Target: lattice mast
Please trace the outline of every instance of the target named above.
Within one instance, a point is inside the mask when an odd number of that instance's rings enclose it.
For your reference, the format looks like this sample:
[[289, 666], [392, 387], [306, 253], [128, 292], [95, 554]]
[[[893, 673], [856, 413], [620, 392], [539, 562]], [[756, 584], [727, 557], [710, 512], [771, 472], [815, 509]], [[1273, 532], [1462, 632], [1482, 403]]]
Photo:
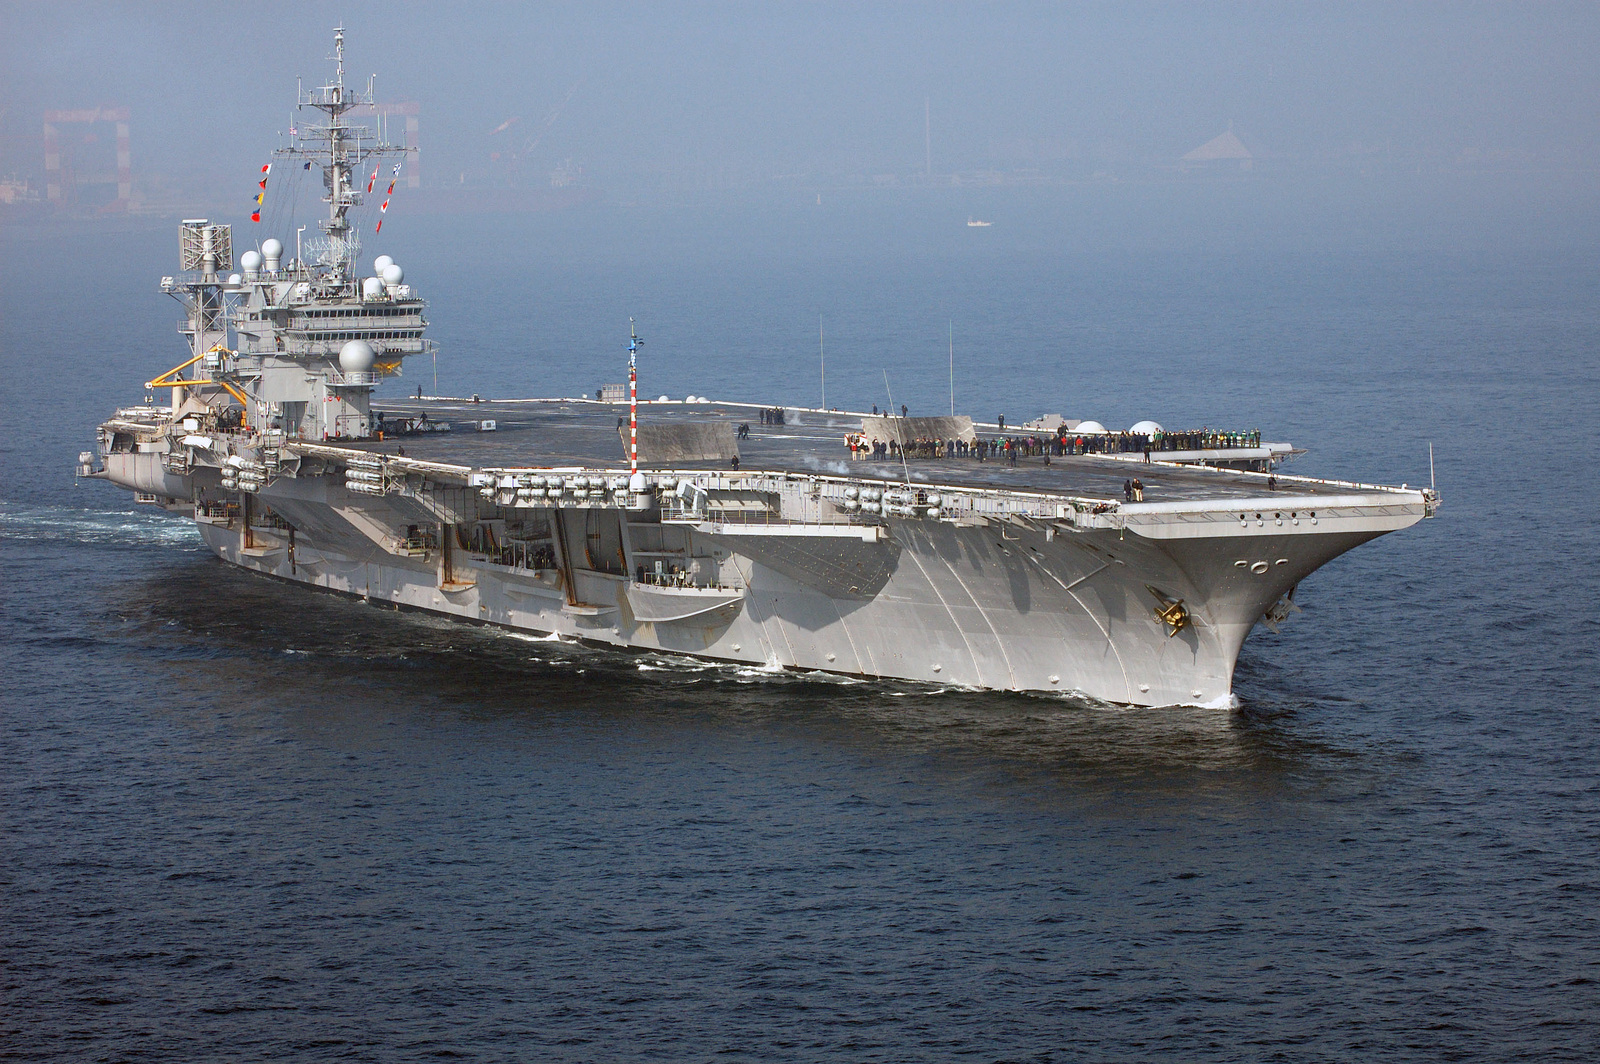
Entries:
[[375, 108], [372, 77], [363, 92], [345, 86], [344, 31], [341, 25], [335, 29], [335, 79], [311, 91], [300, 87], [297, 109], [313, 108], [326, 117], [295, 129], [291, 143], [276, 150], [276, 156], [317, 166], [323, 174], [324, 200], [329, 206], [328, 217], [318, 223], [325, 236], [314, 248], [316, 264], [326, 268], [330, 280], [343, 281], [353, 276], [355, 259], [361, 248], [359, 236], [352, 228], [347, 212], [364, 202], [358, 178], [363, 164], [375, 158], [405, 155], [405, 147], [386, 143], [366, 124], [346, 122], [345, 115], [357, 107]]

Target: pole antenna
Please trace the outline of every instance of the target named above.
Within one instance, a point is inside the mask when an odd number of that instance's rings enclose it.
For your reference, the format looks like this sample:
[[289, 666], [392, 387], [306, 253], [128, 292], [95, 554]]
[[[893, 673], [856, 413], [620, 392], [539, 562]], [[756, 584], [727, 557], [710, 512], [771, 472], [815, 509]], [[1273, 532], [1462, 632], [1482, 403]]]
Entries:
[[896, 414], [892, 394], [885, 368], [883, 373], [889, 404], [888, 415], [894, 419], [895, 431], [901, 457], [906, 487], [910, 487], [909, 469], [907, 464], [905, 442], [903, 427], [903, 420]]
[[630, 342], [628, 346], [629, 356], [630, 438], [629, 448], [630, 464], [630, 486], [635, 482], [638, 474], [637, 435], [637, 352], [644, 342], [637, 335], [633, 319], [630, 315]]
[[931, 97], [925, 97], [925, 178], [931, 182]]
[[1431, 489], [1436, 489], [1434, 462], [1433, 443], [1429, 441], [1430, 488]]
[[950, 384], [950, 412], [953, 417], [955, 413], [954, 390], [953, 332], [953, 318], [948, 322], [949, 338], [949, 362]]
[[821, 409], [826, 412], [825, 359], [825, 354], [823, 340], [823, 319], [819, 314], [819, 362], [821, 378]]

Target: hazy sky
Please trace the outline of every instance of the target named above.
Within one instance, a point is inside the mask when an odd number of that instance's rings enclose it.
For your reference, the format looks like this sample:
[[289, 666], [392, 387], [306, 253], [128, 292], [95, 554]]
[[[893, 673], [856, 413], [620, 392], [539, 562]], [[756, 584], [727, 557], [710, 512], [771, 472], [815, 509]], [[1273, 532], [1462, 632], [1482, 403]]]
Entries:
[[[4, 67], [0, 173], [40, 174], [42, 110], [115, 103], [132, 107], [135, 169], [206, 174], [247, 170], [288, 123], [297, 74], [317, 83], [330, 70], [331, 27], [343, 20], [352, 79], [376, 72], [379, 97], [420, 102], [425, 173], [485, 166], [490, 150], [525, 146], [573, 86], [578, 90], [535, 152], [538, 167], [572, 156], [602, 182], [625, 183], [640, 174], [698, 168], [768, 176], [785, 173], [913, 172], [922, 169], [924, 100], [932, 107], [934, 170], [1058, 165], [1065, 159], [1169, 160], [1233, 125], [1254, 148], [1298, 163], [1373, 148], [1433, 166], [1481, 158], [1534, 169], [1596, 169], [1600, 157], [1600, 6], [1594, 3], [1278, 4], [1261, 3], [947, 4], [714, 3], [670, 4], [161, 3], [10, 3], [0, 4]], [[521, 123], [495, 138], [488, 132], [514, 116]]]

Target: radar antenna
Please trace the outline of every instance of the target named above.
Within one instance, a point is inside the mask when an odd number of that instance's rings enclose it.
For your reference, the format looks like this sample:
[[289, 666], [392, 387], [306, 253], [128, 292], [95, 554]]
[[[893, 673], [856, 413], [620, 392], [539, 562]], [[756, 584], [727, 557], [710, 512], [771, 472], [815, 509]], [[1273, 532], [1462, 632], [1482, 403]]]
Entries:
[[329, 206], [328, 217], [317, 223], [325, 236], [307, 242], [309, 251], [316, 256], [315, 266], [322, 279], [337, 286], [353, 276], [355, 258], [360, 250], [360, 241], [346, 214], [364, 201], [355, 175], [364, 162], [376, 157], [404, 155], [405, 147], [385, 142], [379, 133], [364, 123], [346, 121], [346, 114], [357, 107], [375, 108], [371, 81], [364, 92], [345, 88], [344, 33], [342, 25], [334, 30], [335, 79], [317, 88], [299, 92], [298, 110], [313, 108], [326, 117], [299, 125], [290, 144], [276, 150], [275, 155], [300, 161], [308, 170], [313, 164], [323, 172], [324, 200]]

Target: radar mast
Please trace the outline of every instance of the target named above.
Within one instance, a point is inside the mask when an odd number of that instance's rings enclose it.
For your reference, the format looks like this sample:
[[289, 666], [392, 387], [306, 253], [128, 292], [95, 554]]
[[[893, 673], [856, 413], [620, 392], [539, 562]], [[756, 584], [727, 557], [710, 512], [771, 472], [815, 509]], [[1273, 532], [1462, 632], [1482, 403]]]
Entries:
[[325, 236], [309, 242], [309, 251], [326, 279], [338, 285], [353, 276], [355, 259], [362, 245], [346, 214], [364, 201], [356, 178], [362, 164], [374, 158], [402, 154], [405, 148], [387, 143], [368, 125], [346, 121], [346, 114], [357, 107], [375, 108], [372, 79], [364, 91], [349, 89], [344, 84], [344, 33], [342, 25], [334, 30], [334, 78], [320, 87], [300, 92], [297, 109], [314, 108], [325, 116], [295, 130], [290, 144], [276, 150], [275, 155], [318, 167], [322, 173], [325, 203], [329, 205], [328, 217], [317, 224]]

